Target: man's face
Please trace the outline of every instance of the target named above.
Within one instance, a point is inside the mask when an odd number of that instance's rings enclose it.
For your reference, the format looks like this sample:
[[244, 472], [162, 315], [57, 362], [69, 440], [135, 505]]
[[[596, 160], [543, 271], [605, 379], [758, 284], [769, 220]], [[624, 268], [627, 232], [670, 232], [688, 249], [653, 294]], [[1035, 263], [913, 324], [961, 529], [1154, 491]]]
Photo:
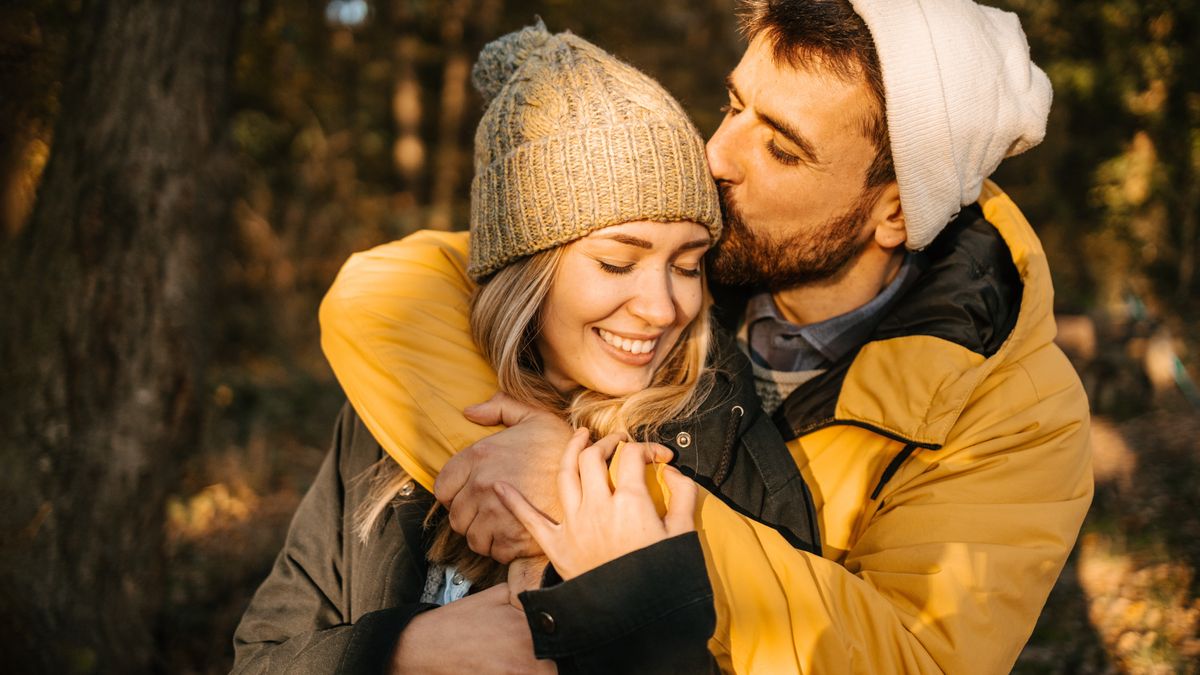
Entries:
[[727, 232], [714, 260], [715, 278], [725, 284], [763, 286], [775, 291], [836, 278], [872, 238], [873, 229], [869, 224], [874, 191], [864, 190], [866, 174], [876, 154], [875, 144], [864, 135], [864, 121], [873, 108], [865, 77], [850, 83], [816, 65], [810, 71], [774, 61], [770, 42], [760, 36], [754, 39], [729, 79], [729, 109], [719, 129], [708, 142], [707, 152], [711, 170], [720, 185]]

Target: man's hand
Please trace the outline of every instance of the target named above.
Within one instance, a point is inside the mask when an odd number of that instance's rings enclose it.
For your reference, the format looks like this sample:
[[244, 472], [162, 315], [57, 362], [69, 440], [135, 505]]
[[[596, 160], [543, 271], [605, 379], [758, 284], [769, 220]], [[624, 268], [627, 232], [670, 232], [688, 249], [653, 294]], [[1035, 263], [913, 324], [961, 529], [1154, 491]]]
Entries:
[[615, 465], [614, 486], [609, 485], [610, 474], [606, 462], [624, 436], [612, 433], [591, 446], [586, 429], [579, 429], [563, 452], [558, 482], [566, 517], [556, 524], [534, 509], [510, 484], [498, 483], [496, 490], [509, 508], [539, 543], [563, 579], [567, 580], [626, 554], [674, 536], [694, 530], [694, 510], [697, 493], [696, 485], [673, 467], [666, 466], [662, 474], [671, 493], [665, 516], [660, 518], [645, 482], [645, 466], [669, 454], [664, 447], [650, 443], [627, 443]]
[[510, 428], [481, 440], [458, 453], [446, 463], [435, 482], [434, 496], [449, 509], [449, 521], [453, 530], [465, 536], [472, 550], [506, 564], [517, 558], [541, 555], [540, 547], [502, 503], [492, 488], [495, 483], [502, 480], [514, 486], [542, 513], [556, 519], [561, 512], [557, 497], [556, 474], [562, 450], [573, 432], [570, 426], [555, 414], [520, 403], [501, 392], [488, 401], [463, 411], [468, 419], [478, 424], [489, 426], [501, 424]]
[[438, 608], [417, 615], [402, 632], [393, 655], [390, 673], [467, 674], [478, 675], [518, 673], [552, 674], [558, 672], [553, 661], [535, 659], [533, 651], [532, 638], [524, 612], [510, 605], [507, 583], [498, 585]]

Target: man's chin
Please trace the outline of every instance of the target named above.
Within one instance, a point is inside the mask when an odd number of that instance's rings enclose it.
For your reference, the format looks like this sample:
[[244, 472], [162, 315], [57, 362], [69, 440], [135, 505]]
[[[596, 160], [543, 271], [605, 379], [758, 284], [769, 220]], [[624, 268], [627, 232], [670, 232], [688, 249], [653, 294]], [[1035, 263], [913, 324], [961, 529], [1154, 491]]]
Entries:
[[771, 292], [781, 292], [797, 288], [826, 285], [838, 282], [854, 267], [854, 263], [869, 246], [871, 238], [864, 236], [861, 241], [856, 240], [855, 223], [861, 222], [859, 214], [852, 213], [817, 229], [827, 240], [814, 241], [812, 236], [797, 234], [781, 242], [755, 236], [739, 218], [726, 224], [727, 234], [712, 255], [710, 268], [713, 280], [717, 283], [729, 287], [767, 290]]
[[740, 247], [731, 249], [719, 249], [711, 264], [712, 279], [718, 284], [733, 288], [762, 290], [777, 293], [803, 287], [811, 287], [829, 284], [841, 280], [853, 265], [854, 260], [861, 251], [846, 251], [832, 260], [820, 261], [824, 264], [813, 264], [783, 250], [750, 249]]
[[712, 277], [717, 283], [727, 287], [776, 291], [782, 290], [804, 284], [810, 275], [806, 271], [796, 268], [794, 261], [789, 261], [784, 251], [734, 229], [715, 251], [711, 264]]
[[726, 232], [724, 237], [710, 255], [710, 270], [711, 278], [721, 285], [738, 288], [752, 288], [763, 287], [769, 280], [770, 274], [769, 263], [772, 253], [769, 247], [748, 233], [740, 219], [726, 215]]

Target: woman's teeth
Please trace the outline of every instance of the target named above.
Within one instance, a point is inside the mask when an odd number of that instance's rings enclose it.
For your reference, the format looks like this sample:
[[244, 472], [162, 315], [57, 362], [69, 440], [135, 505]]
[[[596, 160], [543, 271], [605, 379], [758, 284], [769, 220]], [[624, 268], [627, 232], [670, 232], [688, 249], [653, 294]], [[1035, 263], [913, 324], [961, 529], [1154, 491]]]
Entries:
[[649, 340], [632, 340], [618, 336], [603, 329], [598, 329], [598, 333], [604, 341], [612, 346], [634, 355], [648, 353], [654, 350], [657, 343], [657, 339]]

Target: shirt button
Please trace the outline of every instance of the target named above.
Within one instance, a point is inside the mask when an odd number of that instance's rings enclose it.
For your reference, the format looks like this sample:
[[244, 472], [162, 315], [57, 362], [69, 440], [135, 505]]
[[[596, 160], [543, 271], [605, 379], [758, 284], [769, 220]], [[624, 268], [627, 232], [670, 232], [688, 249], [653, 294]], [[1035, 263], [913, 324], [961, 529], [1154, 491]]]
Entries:
[[406, 483], [400, 488], [399, 493], [402, 496], [407, 497], [412, 495], [415, 489], [414, 483], [410, 481]]
[[539, 611], [535, 616], [535, 622], [537, 627], [542, 633], [549, 634], [553, 634], [556, 629], [556, 622], [552, 615], [544, 611]]
[[691, 435], [686, 432], [680, 432], [676, 437], [675, 441], [677, 445], [681, 448], [686, 448], [690, 446], [692, 441]]
[[460, 573], [455, 573], [451, 580], [453, 585], [461, 585], [465, 582], [465, 577]]

